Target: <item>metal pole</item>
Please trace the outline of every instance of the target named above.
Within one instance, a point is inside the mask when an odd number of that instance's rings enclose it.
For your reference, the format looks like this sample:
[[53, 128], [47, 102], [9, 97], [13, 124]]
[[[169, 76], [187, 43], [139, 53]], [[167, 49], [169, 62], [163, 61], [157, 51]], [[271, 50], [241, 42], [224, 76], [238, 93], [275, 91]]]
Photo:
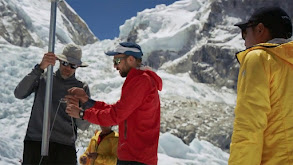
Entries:
[[[48, 156], [49, 144], [49, 140], [50, 132], [49, 134], [50, 128], [50, 117], [52, 98], [53, 76], [53, 66], [51, 65], [50, 64], [47, 68], [47, 75], [46, 86], [45, 101], [44, 108], [43, 125], [42, 140], [42, 144], [41, 155], [44, 156]], [[51, 9], [50, 24], [49, 41], [48, 52], [50, 52], [54, 53], [55, 39], [56, 19], [57, 0], [52, 0], [51, 3]]]

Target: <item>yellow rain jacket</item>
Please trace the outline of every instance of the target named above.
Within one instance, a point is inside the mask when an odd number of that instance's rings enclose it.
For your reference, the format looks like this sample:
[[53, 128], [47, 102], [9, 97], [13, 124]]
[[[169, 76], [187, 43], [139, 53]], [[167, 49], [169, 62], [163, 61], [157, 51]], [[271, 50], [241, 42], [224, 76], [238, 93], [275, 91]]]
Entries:
[[117, 132], [113, 132], [103, 138], [99, 144], [98, 146], [97, 143], [101, 131], [95, 133], [95, 136], [92, 137], [88, 147], [84, 154], [79, 157], [86, 156], [86, 152], [87, 153], [97, 152], [98, 154], [97, 158], [95, 160], [87, 158], [87, 160], [86, 165], [116, 165], [117, 161], [117, 152], [118, 138], [118, 134]]
[[230, 148], [230, 152], [229, 165], [293, 165], [293, 41], [282, 44], [277, 44], [263, 43], [247, 49], [237, 54], [238, 60], [241, 66], [239, 71], [237, 89], [237, 102], [235, 110], [235, 116], [233, 133]]

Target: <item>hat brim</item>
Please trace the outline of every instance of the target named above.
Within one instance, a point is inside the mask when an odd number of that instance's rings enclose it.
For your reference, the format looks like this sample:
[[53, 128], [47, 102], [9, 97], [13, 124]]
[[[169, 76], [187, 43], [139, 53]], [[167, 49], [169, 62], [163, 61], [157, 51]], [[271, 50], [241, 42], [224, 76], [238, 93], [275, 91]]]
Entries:
[[65, 55], [59, 54], [58, 56], [56, 53], [57, 58], [60, 60], [68, 62], [74, 64], [78, 65], [80, 67], [86, 67], [89, 65], [81, 61], [72, 61], [68, 59]]

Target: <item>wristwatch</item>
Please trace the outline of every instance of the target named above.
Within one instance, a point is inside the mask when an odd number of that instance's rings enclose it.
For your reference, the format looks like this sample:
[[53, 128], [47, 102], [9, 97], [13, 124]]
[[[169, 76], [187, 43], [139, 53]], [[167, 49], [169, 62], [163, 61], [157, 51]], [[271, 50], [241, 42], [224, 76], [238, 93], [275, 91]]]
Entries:
[[85, 119], [83, 119], [84, 115], [85, 111], [86, 110], [82, 109], [81, 110], [79, 113], [79, 117], [83, 120]]

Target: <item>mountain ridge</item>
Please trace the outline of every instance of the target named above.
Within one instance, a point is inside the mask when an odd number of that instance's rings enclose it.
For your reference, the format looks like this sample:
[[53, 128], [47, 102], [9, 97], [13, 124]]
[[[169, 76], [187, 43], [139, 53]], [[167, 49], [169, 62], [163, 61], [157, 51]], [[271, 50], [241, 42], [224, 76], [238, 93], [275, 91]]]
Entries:
[[[147, 64], [157, 69], [163, 69], [173, 74], [180, 73], [187, 73], [189, 72], [194, 81], [202, 83], [212, 84], [219, 87], [226, 86], [236, 90], [238, 70], [239, 66], [237, 61], [234, 56], [236, 52], [245, 49], [244, 44], [241, 38], [239, 28], [232, 25], [249, 18], [254, 9], [265, 6], [281, 6], [293, 19], [293, 1], [285, 0], [280, 1], [268, 0], [269, 1], [261, 0], [260, 1], [246, 0], [241, 1], [235, 0], [210, 0], [206, 1], [200, 0], [183, 0], [178, 1], [171, 5], [167, 6], [162, 5], [150, 10], [145, 10], [139, 13], [136, 17], [126, 21], [124, 25], [120, 26], [120, 33], [119, 37], [123, 40], [137, 42], [141, 43], [142, 47], [146, 47], [145, 58]], [[167, 30], [156, 29], [158, 23], [149, 21], [155, 14], [159, 14], [159, 20], [163, 20], [160, 26], [163, 27], [174, 26], [175, 22], [181, 25], [171, 33], [167, 37], [158, 33], [167, 33], [170, 28], [166, 28]], [[182, 5], [182, 8], [176, 8], [177, 14], [161, 15], [161, 10], [168, 10], [172, 12], [176, 6]], [[184, 23], [179, 22], [185, 18], [188, 22]], [[149, 42], [152, 42], [152, 48], [143, 45], [149, 45]], [[184, 37], [175, 37], [177, 36], [186, 36]], [[201, 55], [201, 57], [196, 56]]]
[[[41, 2], [35, 2], [31, 0], [30, 3], [32, 3], [36, 6], [35, 10], [31, 10], [30, 5], [29, 7], [25, 1], [9, 0], [0, 0], [0, 10], [4, 12], [0, 12], [0, 42], [13, 44], [14, 45], [24, 47], [34, 46], [39, 47], [43, 47], [47, 46], [50, 22], [50, 10], [44, 10], [45, 6], [51, 3], [45, 1]], [[65, 1], [59, 1], [57, 7], [56, 30], [56, 43], [66, 44], [67, 43], [74, 43], [78, 45], [82, 45], [91, 44], [98, 41], [97, 37], [94, 35], [86, 24], [74, 11]], [[43, 12], [44, 18], [38, 18], [38, 12]]]

